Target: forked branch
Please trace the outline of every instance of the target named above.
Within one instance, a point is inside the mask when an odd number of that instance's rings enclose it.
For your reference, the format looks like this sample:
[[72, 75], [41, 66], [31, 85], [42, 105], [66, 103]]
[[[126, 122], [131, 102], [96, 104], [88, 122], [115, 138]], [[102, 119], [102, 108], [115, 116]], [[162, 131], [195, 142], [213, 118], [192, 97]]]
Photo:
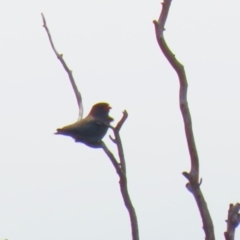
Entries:
[[78, 90], [77, 86], [73, 77], [72, 72], [68, 67], [66, 63], [63, 58], [63, 54], [59, 54], [55, 47], [49, 30], [47, 25], [46, 20], [43, 13], [41, 13], [42, 18], [43, 22], [43, 26], [45, 29], [47, 33], [49, 40], [49, 41], [54, 52], [56, 56], [59, 60], [67, 73], [73, 89], [74, 91], [78, 106], [79, 110], [79, 116], [78, 118], [79, 120], [82, 119], [83, 113], [83, 107], [81, 94]]
[[125, 160], [124, 153], [121, 140], [120, 135], [119, 133], [122, 126], [126, 120], [128, 116], [128, 114], [126, 110], [123, 111], [123, 116], [121, 120], [120, 120], [115, 128], [112, 128], [112, 129], [114, 133], [114, 137], [116, 138], [112, 138], [110, 135], [110, 139], [117, 145], [118, 152], [121, 168], [125, 175], [126, 175], [126, 165]]
[[203, 224], [203, 228], [206, 236], [206, 240], [214, 240], [214, 227], [212, 221], [206, 202], [202, 193], [200, 189], [199, 176], [199, 162], [197, 150], [195, 143], [190, 112], [188, 107], [187, 96], [187, 91], [188, 85], [184, 67], [176, 58], [168, 46], [164, 38], [164, 34], [163, 33], [165, 29], [165, 25], [168, 15], [169, 10], [171, 5], [171, 0], [164, 0], [162, 4], [162, 10], [159, 17], [158, 21], [153, 21], [155, 27], [155, 31], [158, 44], [161, 50], [169, 62], [176, 72], [178, 76], [180, 84], [179, 102], [185, 128], [185, 133], [187, 141], [191, 162], [191, 168], [189, 173], [185, 172], [182, 174], [188, 179], [187, 188], [193, 195], [197, 204], [202, 220]]
[[122, 118], [118, 123], [116, 127], [111, 127], [113, 131], [114, 135], [114, 138], [110, 136], [110, 139], [116, 144], [118, 151], [119, 160], [118, 162], [112, 153], [103, 142], [103, 149], [111, 161], [119, 177], [120, 181], [119, 181], [121, 193], [124, 201], [124, 203], [128, 211], [130, 218], [132, 233], [132, 240], [139, 240], [139, 236], [138, 223], [136, 213], [132, 203], [131, 200], [128, 190], [126, 171], [126, 167], [124, 153], [120, 136], [120, 130], [122, 126], [126, 120], [128, 116], [126, 109], [123, 113], [123, 117]]
[[234, 204], [236, 205], [230, 204], [228, 212], [228, 217], [226, 221], [227, 223], [227, 230], [224, 234], [225, 238], [225, 240], [234, 240], [235, 233], [235, 229], [236, 229], [240, 222], [240, 213], [239, 215], [240, 208], [240, 204], [238, 203]]
[[[127, 119], [128, 115], [124, 110], [122, 119], [118, 123], [116, 127], [112, 127], [110, 126], [114, 133], [115, 139], [111, 138], [112, 140], [117, 146], [119, 158], [119, 163], [115, 157], [112, 153], [107, 147], [103, 141], [100, 147], [102, 148], [112, 163], [120, 179], [120, 187], [122, 196], [126, 207], [129, 213], [131, 223], [132, 233], [132, 240], [139, 240], [138, 226], [136, 213], [131, 201], [128, 191], [126, 172], [126, 167], [124, 153], [120, 136], [120, 130], [126, 119]], [[83, 111], [82, 98], [80, 92], [79, 92], [72, 74], [72, 72], [68, 67], [63, 58], [63, 55], [58, 53], [55, 47], [49, 30], [47, 26], [45, 18], [42, 13], [43, 26], [46, 31], [52, 48], [55, 54], [63, 66], [68, 75], [76, 97], [79, 109], [79, 121], [83, 115]]]

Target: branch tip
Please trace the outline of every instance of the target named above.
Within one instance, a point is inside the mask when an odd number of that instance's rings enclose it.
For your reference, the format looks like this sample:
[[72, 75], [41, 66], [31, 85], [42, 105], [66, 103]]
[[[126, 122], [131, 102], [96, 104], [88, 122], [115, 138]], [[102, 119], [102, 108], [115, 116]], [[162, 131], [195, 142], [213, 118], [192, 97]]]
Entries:
[[61, 63], [64, 69], [67, 73], [73, 89], [74, 91], [78, 106], [79, 110], [79, 115], [78, 120], [82, 119], [83, 114], [83, 110], [82, 99], [80, 92], [78, 90], [77, 86], [73, 77], [72, 72], [67, 65], [63, 58], [63, 54], [59, 54], [54, 45], [50, 31], [48, 28], [45, 17], [43, 13], [41, 13], [42, 18], [43, 22], [43, 26], [45, 29], [51, 46], [56, 56], [59, 60]]
[[189, 175], [190, 177], [189, 173], [185, 172], [182, 172], [182, 175], [188, 180], [190, 180], [190, 178]]
[[235, 233], [235, 229], [237, 228], [240, 223], [240, 213], [239, 215], [240, 208], [240, 204], [238, 203], [234, 204], [230, 204], [229, 207], [227, 220], [225, 220], [227, 224], [227, 228], [226, 232], [224, 232], [225, 239], [228, 240], [234, 240]]
[[123, 116], [122, 117], [114, 129], [114, 132], [119, 132], [124, 123], [128, 117], [128, 114], [126, 110], [123, 111]]

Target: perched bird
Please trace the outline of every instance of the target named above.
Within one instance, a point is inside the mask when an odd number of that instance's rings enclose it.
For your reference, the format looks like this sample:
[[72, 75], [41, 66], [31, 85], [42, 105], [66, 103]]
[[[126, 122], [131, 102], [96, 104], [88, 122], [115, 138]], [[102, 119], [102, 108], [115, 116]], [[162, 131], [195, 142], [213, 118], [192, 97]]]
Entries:
[[105, 135], [109, 127], [110, 122], [114, 119], [108, 115], [111, 108], [109, 104], [107, 103], [101, 102], [103, 103], [98, 103], [93, 106], [88, 116], [70, 125], [68, 125], [62, 128], [57, 129], [57, 132], [54, 134], [66, 135], [64, 136], [69, 136], [75, 139], [76, 142], [80, 142], [94, 148], [97, 148], [101, 146], [102, 139]]

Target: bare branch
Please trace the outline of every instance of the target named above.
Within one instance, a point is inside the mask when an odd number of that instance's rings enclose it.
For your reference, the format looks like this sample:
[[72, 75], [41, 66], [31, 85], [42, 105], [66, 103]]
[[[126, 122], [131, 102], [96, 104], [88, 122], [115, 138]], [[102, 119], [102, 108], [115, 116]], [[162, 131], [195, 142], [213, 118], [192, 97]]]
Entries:
[[240, 221], [240, 213], [239, 215], [240, 208], [240, 204], [238, 203], [234, 204], [236, 205], [231, 204], [229, 205], [228, 216], [227, 221], [226, 219], [227, 225], [227, 230], [228, 231], [224, 232], [225, 240], [234, 240], [235, 232], [236, 227], [239, 225]]
[[213, 240], [215, 239], [214, 232], [214, 228], [213, 224], [208, 208], [207, 204], [205, 200], [202, 191], [201, 193], [200, 185], [198, 186], [190, 184], [192, 183], [187, 183], [186, 186], [188, 190], [192, 193], [194, 197], [198, 207], [202, 219], [203, 225], [203, 229], [205, 233], [206, 237], [206, 240]]
[[82, 119], [83, 113], [83, 107], [81, 94], [78, 90], [77, 86], [73, 77], [72, 72], [68, 67], [66, 63], [63, 58], [63, 55], [58, 53], [55, 47], [49, 30], [47, 26], [46, 20], [43, 13], [41, 13], [42, 18], [43, 22], [43, 27], [44, 27], [46, 31], [52, 48], [56, 56], [59, 60], [67, 73], [76, 97], [78, 105], [79, 111], [79, 116], [78, 120]]
[[168, 47], [163, 35], [164, 27], [163, 23], [166, 22], [168, 12], [171, 4], [171, 0], [165, 0], [162, 4], [163, 8], [158, 21], [160, 21], [162, 18], [164, 22], [159, 22], [155, 21], [154, 22], [157, 40], [160, 48], [165, 56], [176, 72], [178, 76], [180, 83], [180, 93], [179, 97], [180, 107], [184, 121], [186, 137], [187, 139], [188, 147], [191, 159], [191, 170], [189, 174], [195, 183], [198, 184], [199, 178], [199, 163], [197, 150], [195, 144], [194, 136], [193, 134], [191, 117], [188, 106], [187, 97], [187, 91], [188, 85], [185, 72], [184, 67], [175, 57], [175, 56]]
[[120, 133], [119, 133], [122, 126], [126, 120], [128, 116], [128, 114], [126, 110], [124, 110], [123, 113], [122, 119], [119, 121], [117, 125], [113, 130], [115, 138], [115, 141], [117, 145], [119, 158], [120, 160], [120, 164], [122, 169], [126, 176], [126, 165], [125, 160], [124, 153], [120, 136]]
[[187, 91], [188, 85], [184, 67], [176, 58], [168, 46], [164, 38], [164, 33], [163, 35], [165, 25], [168, 15], [169, 10], [171, 5], [171, 0], [164, 0], [162, 4], [162, 10], [159, 17], [158, 21], [153, 21], [155, 27], [155, 31], [158, 44], [161, 50], [169, 62], [176, 72], [178, 76], [180, 84], [179, 102], [185, 128], [185, 133], [187, 141], [188, 147], [189, 152], [191, 160], [191, 169], [189, 173], [185, 172], [183, 174], [188, 180], [187, 188], [193, 195], [195, 199], [199, 209], [201, 216], [203, 224], [203, 228], [206, 236], [206, 240], [214, 240], [214, 229], [211, 217], [206, 203], [203, 195], [200, 189], [199, 176], [199, 162], [198, 155], [193, 132], [190, 112], [188, 107], [187, 96]]
[[[110, 150], [107, 147], [104, 142], [96, 143], [98, 144], [84, 143], [93, 148], [102, 148], [112, 163], [120, 179], [120, 183], [119, 181], [122, 196], [126, 207], [129, 213], [132, 231], [132, 240], [139, 240], [138, 226], [137, 217], [128, 192], [126, 172], [126, 167], [123, 149], [121, 140], [119, 132], [121, 128], [128, 116], [127, 112], [124, 110], [122, 119], [120, 120], [115, 128], [110, 125], [108, 126], [114, 131], [115, 139], [110, 136], [110, 139], [117, 145], [119, 158], [120, 160], [120, 164]], [[78, 90], [73, 77], [72, 72], [68, 67], [63, 58], [63, 55], [58, 53], [53, 43], [51, 35], [46, 23], [45, 17], [42, 12], [43, 27], [44, 27], [46, 31], [52, 48], [55, 54], [63, 66], [68, 75], [74, 91], [77, 101], [79, 109], [79, 121], [82, 117], [83, 113], [82, 98], [80, 93]]]
[[116, 171], [120, 178], [123, 177], [124, 174], [122, 170], [120, 165], [113, 154], [107, 147], [105, 143], [103, 141], [102, 147], [104, 151], [111, 161]]
[[117, 145], [119, 158], [120, 160], [118, 164], [118, 162], [114, 156], [104, 143], [103, 143], [102, 147], [104, 151], [111, 161], [115, 169], [119, 176], [120, 180], [119, 182], [120, 186], [121, 193], [124, 201], [124, 203], [129, 213], [131, 225], [132, 233], [132, 240], [139, 240], [138, 223], [136, 213], [131, 201], [128, 191], [126, 172], [126, 167], [124, 154], [121, 140], [119, 132], [121, 128], [128, 116], [127, 112], [125, 111], [124, 110], [122, 119], [120, 120], [115, 128], [111, 127], [114, 133], [115, 139], [110, 136], [110, 139]]
[[115, 128], [115, 130], [116, 128], [118, 132], [119, 132], [122, 126], [126, 120], [128, 116], [128, 114], [126, 110], [123, 111], [123, 116], [121, 120], [120, 120]]

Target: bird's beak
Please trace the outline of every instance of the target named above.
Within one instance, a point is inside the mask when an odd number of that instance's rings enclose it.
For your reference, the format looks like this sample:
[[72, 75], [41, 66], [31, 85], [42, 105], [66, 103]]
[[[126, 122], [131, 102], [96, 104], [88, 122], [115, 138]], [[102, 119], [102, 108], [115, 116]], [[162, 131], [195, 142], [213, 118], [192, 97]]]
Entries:
[[112, 107], [108, 105], [106, 108], [108, 110], [112, 109]]

